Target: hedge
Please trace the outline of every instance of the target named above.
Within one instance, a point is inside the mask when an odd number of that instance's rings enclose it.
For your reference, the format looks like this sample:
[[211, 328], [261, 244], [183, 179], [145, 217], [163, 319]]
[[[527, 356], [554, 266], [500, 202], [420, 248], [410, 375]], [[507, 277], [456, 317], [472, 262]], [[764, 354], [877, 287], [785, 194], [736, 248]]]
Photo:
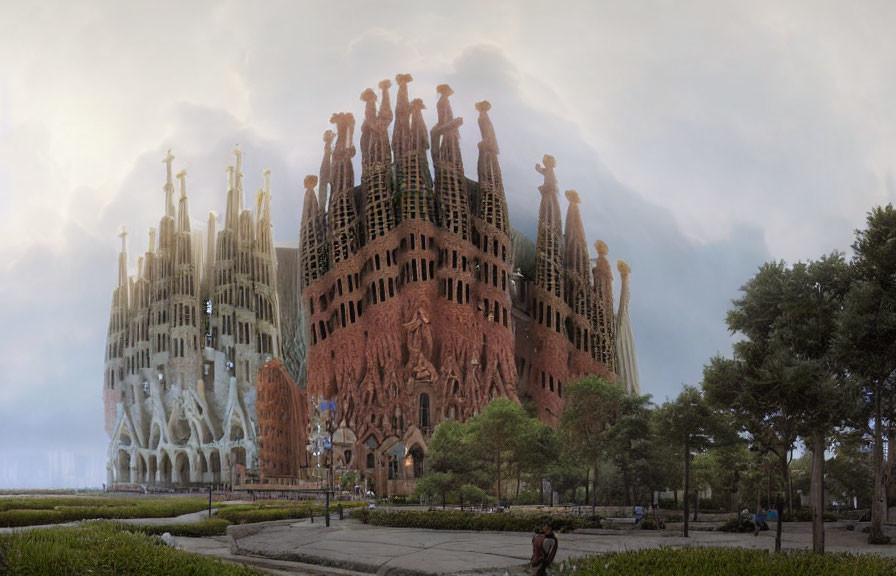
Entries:
[[15, 527], [61, 523], [89, 519], [116, 519], [172, 517], [207, 509], [208, 501], [204, 498], [134, 498], [130, 499], [82, 498], [20, 498], [0, 501], [0, 527]]
[[149, 535], [161, 535], [167, 532], [173, 536], [196, 537], [200, 537], [226, 535], [226, 528], [232, 523], [224, 519], [216, 518], [206, 518], [197, 523], [134, 525], [128, 524], [123, 527], [129, 530], [143, 533]]
[[640, 576], [718, 576], [766, 575], [787, 576], [892, 576], [896, 571], [896, 560], [872, 555], [857, 556], [844, 554], [815, 555], [808, 551], [789, 551], [785, 553], [771, 554], [764, 550], [721, 548], [697, 548], [675, 549], [662, 548], [647, 550], [607, 554], [569, 561], [555, 565], [554, 573], [559, 575], [572, 574], [579, 576], [603, 576], [627, 574], [636, 574]]
[[[312, 512], [316, 516], [323, 516], [325, 512], [325, 505], [317, 503], [304, 503], [302, 504], [264, 504], [229, 506], [221, 508], [217, 513], [217, 517], [235, 524], [243, 524], [277, 520], [301, 519], [310, 517]], [[330, 514], [336, 513], [338, 505], [341, 504], [345, 510], [355, 509], [366, 509], [367, 502], [338, 502], [330, 504]]]
[[352, 512], [352, 516], [367, 524], [379, 526], [450, 530], [495, 531], [531, 532], [545, 524], [550, 524], [556, 532], [565, 532], [583, 528], [600, 528], [600, 518], [591, 519], [545, 515], [500, 513], [496, 514], [479, 513], [470, 511], [451, 511], [387, 510], [365, 509]]
[[263, 576], [263, 573], [247, 567], [228, 564], [218, 560], [193, 555], [164, 545], [158, 537], [133, 532], [123, 525], [109, 522], [92, 522], [76, 527], [33, 530], [0, 536], [0, 574], [16, 576], [72, 576], [89, 574], [93, 576], [155, 576], [163, 574], [169, 576]]

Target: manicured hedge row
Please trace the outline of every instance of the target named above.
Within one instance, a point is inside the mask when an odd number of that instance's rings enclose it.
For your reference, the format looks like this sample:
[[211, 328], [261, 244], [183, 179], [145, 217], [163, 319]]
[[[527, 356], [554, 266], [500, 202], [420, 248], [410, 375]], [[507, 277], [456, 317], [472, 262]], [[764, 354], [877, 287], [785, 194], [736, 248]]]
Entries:
[[381, 510], [354, 510], [351, 515], [370, 525], [380, 526], [451, 530], [496, 531], [531, 532], [549, 522], [555, 531], [564, 532], [582, 528], [600, 528], [600, 519], [591, 520], [582, 518], [527, 514], [489, 514], [473, 512], [455, 511]]
[[41, 529], [0, 536], [0, 574], [18, 576], [73, 576], [77, 575], [108, 576], [237, 576], [262, 576], [261, 572], [252, 569], [194, 555], [165, 546], [158, 538], [134, 532], [119, 524], [106, 522], [92, 522], [77, 527]]
[[[172, 517], [207, 509], [208, 500], [200, 498], [128, 499], [109, 499], [95, 498], [89, 499], [67, 498], [29, 499], [17, 499], [12, 507], [9, 502], [2, 502], [7, 509], [0, 511], [0, 527], [17, 527], [34, 525], [55, 524], [87, 519], [116, 519]], [[85, 501], [101, 501], [99, 503]]]
[[641, 576], [721, 576], [765, 575], [786, 576], [892, 576], [896, 571], [896, 560], [881, 558], [875, 555], [856, 556], [841, 554], [814, 555], [807, 551], [801, 551], [773, 554], [763, 550], [720, 548], [690, 548], [677, 550], [662, 548], [633, 552], [613, 553], [566, 562], [555, 567], [555, 574], [575, 574], [579, 576], [603, 576], [627, 574], [636, 574]]
[[213, 518], [208, 518], [196, 523], [171, 524], [155, 525], [124, 525], [125, 529], [150, 535], [161, 535], [167, 532], [173, 536], [200, 537], [226, 535], [226, 529], [231, 523], [225, 519]]

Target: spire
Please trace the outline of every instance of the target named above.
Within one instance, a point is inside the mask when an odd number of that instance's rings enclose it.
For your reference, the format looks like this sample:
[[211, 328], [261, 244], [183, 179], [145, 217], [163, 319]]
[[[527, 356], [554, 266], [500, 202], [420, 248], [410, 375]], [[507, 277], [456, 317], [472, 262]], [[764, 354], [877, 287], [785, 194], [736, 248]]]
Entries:
[[271, 170], [266, 168], [263, 172], [264, 188], [264, 195], [262, 207], [262, 219], [270, 223], [271, 221], [270, 206], [271, 202], [270, 183], [270, 178]]
[[309, 175], [304, 178], [305, 193], [300, 232], [300, 244], [299, 253], [300, 275], [303, 287], [307, 287], [311, 282], [322, 276], [326, 269], [326, 247], [323, 242], [323, 233], [318, 202], [314, 192], [314, 187], [318, 182], [317, 176]]
[[463, 118], [454, 118], [449, 99], [453, 91], [446, 83], [436, 87], [441, 96], [437, 104], [438, 122], [431, 131], [432, 139], [432, 156], [436, 174], [435, 183], [436, 196], [440, 207], [441, 226], [465, 240], [470, 240], [470, 213], [467, 186], [460, 149], [459, 136], [459, 128], [463, 122]]
[[128, 282], [127, 265], [127, 250], [126, 241], [127, 233], [126, 229], [123, 225], [121, 231], [118, 236], [121, 240], [121, 248], [119, 256], [118, 279], [118, 284], [119, 288], [127, 286]]
[[175, 218], [175, 207], [173, 198], [174, 192], [174, 188], [172, 176], [172, 162], [175, 158], [169, 148], [167, 156], [161, 161], [166, 164], [166, 183], [163, 189], [166, 194], [166, 210], [165, 215], [168, 217]]
[[187, 172], [186, 170], [182, 170], [176, 175], [180, 183], [180, 193], [178, 217], [178, 224], [177, 233], [190, 232], [189, 212], [186, 191], [186, 186], [185, 179]]
[[547, 292], [551, 293], [563, 300], [564, 259], [562, 242], [563, 234], [560, 216], [560, 208], [558, 198], [558, 185], [554, 170], [557, 161], [551, 156], [546, 154], [543, 158], [544, 166], [536, 163], [536, 169], [544, 178], [544, 183], [538, 188], [542, 195], [539, 211], [539, 216], [536, 246], [536, 274], [535, 283]]
[[629, 277], [632, 269], [622, 259], [616, 264], [621, 277], [621, 288], [619, 310], [617, 315], [616, 334], [616, 345], [615, 350], [617, 362], [619, 380], [630, 394], [640, 395], [640, 386], [636, 353], [631, 323], [629, 313], [629, 302], [630, 298]]
[[615, 352], [616, 324], [614, 312], [613, 283], [613, 277], [610, 264], [607, 258], [608, 248], [604, 242], [598, 240], [593, 244], [598, 254], [596, 266], [592, 269], [595, 294], [595, 304], [596, 310], [594, 332], [598, 339], [595, 347], [601, 354], [599, 360], [606, 364], [611, 370], [615, 372], [616, 357]]
[[411, 113], [409, 101], [407, 84], [413, 80], [411, 74], [398, 74], [395, 79], [398, 85], [398, 90], [395, 111], [395, 124], [393, 128], [392, 141], [392, 148], [394, 160], [399, 163], [408, 150], [410, 145], [410, 117]]
[[155, 248], [156, 230], [154, 227], [150, 227], [149, 229], [148, 252], [152, 253], [155, 252]]
[[333, 264], [347, 259], [356, 252], [358, 245], [357, 209], [354, 193], [354, 177], [352, 158], [355, 154], [355, 149], [352, 143], [354, 126], [354, 116], [349, 113], [336, 113], [331, 118], [331, 122], [337, 124], [337, 138], [333, 158], [331, 190], [328, 214], [328, 232], [330, 236]]
[[476, 103], [476, 109], [480, 112], [478, 122], [482, 138], [478, 145], [479, 153], [477, 170], [480, 189], [478, 213], [481, 219], [492, 225], [509, 237], [509, 223], [507, 207], [500, 166], [497, 158], [499, 150], [494, 128], [488, 115], [491, 105], [487, 100]]
[[586, 238], [579, 208], [580, 200], [579, 196], [575, 190], [567, 190], [565, 194], [569, 202], [565, 226], [566, 248], [566, 269], [579, 274], [590, 284], [589, 265], [589, 255], [586, 242]]
[[232, 151], [236, 158], [235, 166], [228, 166], [228, 181], [227, 206], [224, 227], [231, 230], [238, 231], [240, 214], [242, 210], [242, 199], [241, 166], [242, 152], [237, 144]]
[[372, 90], [367, 88], [360, 97], [367, 103], [361, 137], [362, 159], [362, 172], [361, 179], [362, 193], [363, 227], [366, 241], [370, 242], [384, 235], [394, 228], [396, 221], [393, 208], [393, 189], [392, 156], [388, 131], [392, 118], [392, 113], [388, 93], [391, 82], [386, 79], [379, 84], [383, 94], [383, 101], [377, 114], [376, 107], [376, 93]]
[[381, 102], [378, 116], [380, 123], [387, 128], [393, 119], [393, 115], [391, 105], [390, 96], [388, 91], [391, 86], [391, 81], [387, 79], [384, 79], [377, 84], [381, 91]]
[[[396, 131], [405, 130], [404, 134], [399, 141], [402, 151], [392, 150], [397, 164], [401, 212], [400, 220], [420, 219], [434, 223], [438, 222], [432, 177], [427, 158], [426, 152], [429, 147], [429, 138], [421, 110], [426, 108], [422, 100], [418, 98], [409, 104], [406, 114], [401, 111], [403, 107], [400, 86], [396, 125], [393, 132], [394, 143]], [[411, 123], [402, 127], [400, 123], [406, 115]]]
[[334, 134], [332, 130], [326, 130], [323, 135], [324, 147], [323, 156], [320, 169], [319, 176], [318, 206], [323, 209], [327, 206], [328, 194], [328, 189], [331, 173], [332, 147], [332, 142], [334, 138]]

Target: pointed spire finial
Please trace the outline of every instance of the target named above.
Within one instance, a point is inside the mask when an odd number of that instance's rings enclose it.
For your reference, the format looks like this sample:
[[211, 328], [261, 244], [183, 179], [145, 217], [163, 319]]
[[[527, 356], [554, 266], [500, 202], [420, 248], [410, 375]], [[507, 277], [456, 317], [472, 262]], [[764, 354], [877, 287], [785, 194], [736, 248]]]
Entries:
[[480, 113], [478, 121], [482, 139], [478, 145], [480, 150], [485, 149], [493, 151], [495, 154], [499, 154], [499, 150], [496, 136], [494, 128], [489, 117], [488, 112], [491, 108], [491, 103], [487, 100], [483, 100], [475, 104], [475, 108]]
[[271, 170], [266, 168], [263, 172], [264, 186], [264, 190], [265, 194], [270, 194], [270, 178]]
[[176, 176], [180, 182], [180, 192], [181, 190], [180, 198], [182, 199], [186, 197], [186, 189], [185, 178], [187, 174], [186, 169], [179, 172]]
[[307, 175], [304, 179], [303, 184], [306, 192], [313, 192], [314, 188], [318, 182], [318, 176], [312, 175]]
[[126, 239], [127, 233], [126, 228], [123, 224], [121, 231], [118, 235], [122, 242], [122, 246], [121, 251], [124, 252], [126, 251]]
[[544, 177], [544, 184], [537, 189], [543, 194], [550, 191], [555, 192], [558, 190], [558, 184], [554, 169], [556, 166], [556, 161], [554, 157], [546, 153], [543, 157], [544, 167], [540, 163], [536, 163], [535, 170]]
[[619, 260], [617, 263], [617, 268], [621, 276], [624, 278], [631, 273], [631, 269], [629, 265], [623, 260]]
[[608, 254], [608, 247], [606, 243], [600, 240], [598, 240], [594, 243], [594, 247], [597, 252], [599, 256], [604, 257]]
[[243, 152], [239, 149], [239, 144], [236, 144], [234, 148], [233, 153], [236, 158], [236, 165], [234, 170], [236, 179], [235, 183], [237, 188], [241, 188], [241, 179], [243, 175], [241, 171], [241, 165]]
[[566, 190], [565, 195], [568, 201], [573, 204], [580, 204], [581, 200], [579, 196], [575, 190]]
[[149, 228], [149, 233], [148, 252], [151, 253], [155, 251], [155, 246], [156, 230], [153, 226]]
[[172, 154], [171, 149], [168, 149], [166, 157], [161, 161], [169, 166], [169, 170], [172, 162], [175, 158]]

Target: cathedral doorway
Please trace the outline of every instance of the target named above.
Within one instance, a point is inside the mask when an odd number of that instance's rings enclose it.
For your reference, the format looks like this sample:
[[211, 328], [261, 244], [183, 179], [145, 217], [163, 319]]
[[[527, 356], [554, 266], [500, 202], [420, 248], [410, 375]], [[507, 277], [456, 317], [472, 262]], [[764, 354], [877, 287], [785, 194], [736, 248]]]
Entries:
[[163, 451], [161, 457], [159, 465], [159, 470], [160, 482], [167, 485], [172, 483], [172, 463], [168, 453]]
[[187, 484], [191, 482], [189, 458], [185, 452], [177, 452], [175, 459], [175, 468], [177, 472], [177, 476], [180, 484]]
[[158, 468], [156, 455], [149, 455], [147, 470], [148, 474], [147, 478], [147, 482], [155, 484], [157, 480], [157, 474]]
[[116, 482], [123, 483], [130, 482], [130, 462], [131, 458], [129, 453], [123, 449], [118, 451]]
[[218, 482], [222, 481], [221, 476], [221, 463], [220, 454], [217, 449], [213, 449], [210, 451], [210, 455], [209, 459], [210, 463], [211, 479], [214, 482]]
[[415, 446], [410, 452], [409, 454], [412, 459], [413, 465], [413, 474], [414, 478], [421, 478], [424, 473], [424, 454], [422, 450], [419, 446]]

